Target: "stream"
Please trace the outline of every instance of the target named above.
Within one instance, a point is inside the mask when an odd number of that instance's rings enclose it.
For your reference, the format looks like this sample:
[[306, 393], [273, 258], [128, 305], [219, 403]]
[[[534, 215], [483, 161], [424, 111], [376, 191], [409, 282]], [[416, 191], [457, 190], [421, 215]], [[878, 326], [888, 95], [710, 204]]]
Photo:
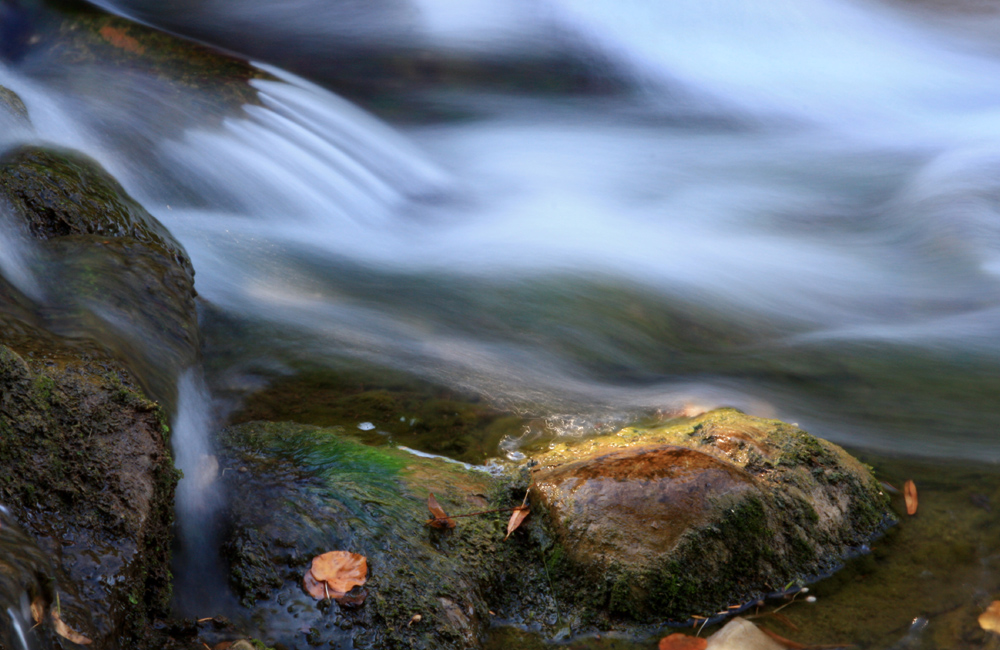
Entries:
[[[404, 381], [478, 400], [525, 419], [519, 431], [463, 443], [462, 460], [478, 462], [563, 436], [581, 436], [657, 413], [697, 412], [724, 405], [791, 422], [851, 449], [894, 481], [920, 476], [941, 498], [927, 507], [940, 516], [890, 535], [892, 545], [921, 549], [914, 568], [883, 569], [883, 583], [860, 585], [864, 562], [818, 588], [829, 608], [800, 614], [811, 642], [884, 647], [910, 639], [906, 621], [952, 615], [998, 590], [1000, 483], [1000, 151], [1000, 4], [841, 0], [675, 0], [665, 3], [624, 0], [377, 0], [226, 0], [98, 0], [102, 9], [247, 56], [264, 74], [250, 82], [260, 101], [235, 110], [209, 84], [179, 98], [155, 76], [46, 48], [50, 25], [40, 5], [0, 0], [0, 84], [19, 93], [32, 121], [0, 123], [0, 148], [40, 141], [77, 149], [96, 159], [184, 245], [194, 264], [204, 340], [203, 366], [179, 373], [174, 424], [177, 462], [187, 475], [177, 495], [182, 538], [189, 547], [212, 543], [197, 533], [220, 506], [217, 495], [197, 490], [198, 465], [211, 453], [211, 432], [258, 391], [303, 377], [364, 376], [369, 383]], [[49, 284], [30, 246], [0, 218], [0, 273], [27, 296], [44, 304]], [[856, 610], [880, 599], [894, 599], [867, 628]], [[959, 551], [943, 531], [956, 517], [971, 529]], [[960, 632], [918, 638], [911, 647], [946, 647]], [[626, 648], [632, 640], [588, 639], [570, 647]], [[533, 648], [539, 640], [519, 637], [496, 646]], [[896, 591], [925, 583], [909, 605]], [[405, 439], [407, 445], [438, 452], [438, 442]], [[375, 421], [376, 435], [406, 437]]]

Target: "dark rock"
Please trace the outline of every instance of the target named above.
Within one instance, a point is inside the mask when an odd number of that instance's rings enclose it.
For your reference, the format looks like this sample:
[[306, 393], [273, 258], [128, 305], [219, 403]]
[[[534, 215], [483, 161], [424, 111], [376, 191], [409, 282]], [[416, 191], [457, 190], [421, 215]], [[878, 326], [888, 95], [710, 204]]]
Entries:
[[[0, 501], [30, 535], [52, 568], [41, 562], [34, 569], [39, 595], [48, 606], [57, 601], [66, 623], [92, 640], [94, 649], [118, 647], [152, 648], [148, 641], [150, 617], [165, 613], [170, 593], [169, 564], [173, 494], [177, 479], [167, 442], [163, 411], [137, 391], [120, 368], [105, 360], [58, 357], [28, 362], [10, 349], [0, 346], [0, 464], [9, 470], [0, 474]], [[6, 603], [17, 598], [17, 585], [2, 584]], [[4, 537], [4, 544], [29, 549], [28, 542], [17, 544]], [[52, 635], [48, 625], [32, 634]]]
[[[232, 585], [259, 629], [252, 631], [269, 644], [303, 650], [314, 646], [401, 648], [451, 650], [479, 648], [490, 619], [490, 609], [516, 590], [510, 576], [522, 569], [521, 548], [503, 540], [507, 512], [463, 519], [456, 529], [442, 530], [426, 526], [428, 493], [432, 491], [445, 510], [454, 514], [481, 510], [477, 495], [490, 495], [491, 507], [514, 505], [500, 483], [489, 475], [438, 459], [421, 458], [396, 449], [369, 447], [345, 437], [343, 431], [295, 424], [247, 423], [224, 431], [223, 472], [232, 501], [232, 526], [226, 546]], [[302, 581], [313, 557], [331, 550], [346, 550], [367, 556], [369, 572], [364, 603], [357, 606], [315, 600], [303, 591]], [[544, 577], [528, 559], [525, 570], [537, 580], [531, 587], [535, 592], [544, 589]], [[421, 615], [420, 624], [409, 625], [415, 614]], [[246, 474], [233, 470], [247, 466]]]

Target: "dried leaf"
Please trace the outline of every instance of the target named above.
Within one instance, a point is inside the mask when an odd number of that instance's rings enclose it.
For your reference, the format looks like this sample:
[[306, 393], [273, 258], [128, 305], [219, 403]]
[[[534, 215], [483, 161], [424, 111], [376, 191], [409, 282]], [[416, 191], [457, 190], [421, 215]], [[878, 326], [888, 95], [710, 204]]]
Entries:
[[56, 633], [74, 643], [82, 645], [88, 645], [92, 643], [90, 639], [69, 627], [61, 618], [58, 609], [53, 609], [51, 613]]
[[707, 641], [703, 638], [690, 636], [680, 633], [675, 633], [663, 638], [659, 641], [658, 650], [704, 650], [707, 645]]
[[514, 507], [514, 510], [508, 522], [507, 529], [507, 534], [504, 539], [509, 538], [510, 534], [520, 526], [523, 521], [528, 515], [530, 511], [529, 507], [525, 505]]
[[232, 641], [224, 641], [219, 643], [212, 647], [212, 650], [226, 650], [231, 647], [235, 643]]
[[993, 601], [986, 610], [978, 618], [978, 622], [983, 629], [988, 631], [1000, 634], [1000, 601]]
[[[346, 551], [332, 551], [313, 558], [310, 571], [313, 577], [317, 582], [326, 584], [332, 597], [341, 597], [356, 586], [361, 586], [365, 584], [367, 575], [367, 557]], [[337, 596], [332, 594], [338, 592]]]
[[433, 493], [430, 493], [428, 500], [428, 506], [433, 518], [427, 522], [430, 526], [438, 528], [453, 528], [457, 525], [453, 519], [449, 518], [437, 501]]
[[32, 617], [36, 625], [41, 624], [44, 618], [45, 612], [45, 603], [41, 596], [36, 596], [30, 604], [30, 609]]
[[328, 589], [324, 583], [317, 581], [309, 570], [305, 574], [303, 581], [303, 586], [305, 590], [309, 595], [318, 600], [322, 600], [327, 597]]
[[912, 480], [907, 480], [904, 485], [904, 493], [907, 515], [913, 515], [917, 512], [918, 504], [918, 499], [916, 486]]

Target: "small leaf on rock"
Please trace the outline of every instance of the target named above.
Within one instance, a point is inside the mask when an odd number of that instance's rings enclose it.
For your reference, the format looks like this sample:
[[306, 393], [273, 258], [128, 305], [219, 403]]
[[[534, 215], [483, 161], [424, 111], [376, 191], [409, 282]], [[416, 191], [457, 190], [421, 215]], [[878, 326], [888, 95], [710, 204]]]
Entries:
[[1000, 634], [1000, 601], [993, 601], [986, 610], [978, 618], [978, 622], [983, 629], [994, 633]]
[[907, 480], [904, 485], [904, 496], [906, 507], [907, 515], [913, 515], [917, 512], [918, 504], [918, 499], [916, 486], [912, 480]]
[[[366, 583], [367, 571], [367, 557], [346, 551], [331, 551], [313, 558], [311, 567], [303, 582], [310, 594], [317, 598], [327, 597], [341, 598], [355, 586], [362, 586]], [[309, 575], [318, 583], [319, 588], [312, 592], [307, 585]], [[316, 596], [322, 590], [323, 596]]]
[[514, 510], [508, 522], [507, 529], [507, 534], [504, 539], [509, 538], [510, 534], [518, 528], [530, 512], [530, 508], [525, 505], [514, 507]]
[[658, 650], [704, 650], [707, 645], [706, 639], [698, 637], [690, 636], [680, 633], [675, 633], [663, 638], [659, 641]]
[[92, 643], [90, 639], [69, 627], [61, 618], [58, 609], [53, 609], [51, 613], [56, 633], [74, 643], [82, 645], [88, 645]]
[[430, 526], [438, 528], [453, 528], [457, 525], [453, 519], [449, 518], [436, 499], [433, 493], [430, 493], [428, 500], [428, 506], [433, 518], [427, 522]]

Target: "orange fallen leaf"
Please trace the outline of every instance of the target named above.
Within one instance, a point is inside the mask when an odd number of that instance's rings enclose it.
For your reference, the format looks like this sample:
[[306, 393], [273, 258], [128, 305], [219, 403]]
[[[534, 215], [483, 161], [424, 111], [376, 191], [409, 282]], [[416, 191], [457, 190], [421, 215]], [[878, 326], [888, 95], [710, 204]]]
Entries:
[[907, 515], [913, 515], [917, 512], [918, 504], [918, 499], [916, 486], [912, 480], [907, 480], [904, 485], [904, 496], [906, 507]]
[[504, 539], [506, 540], [521, 524], [530, 512], [530, 508], [525, 505], [521, 505], [514, 508], [511, 516], [508, 522], [507, 529], [507, 534]]
[[82, 645], [88, 645], [92, 643], [90, 639], [69, 627], [60, 617], [60, 613], [58, 609], [53, 609], [51, 613], [56, 633], [74, 643]]
[[314, 598], [321, 599], [326, 597], [341, 598], [348, 592], [356, 586], [361, 586], [365, 584], [367, 575], [367, 557], [346, 551], [332, 551], [320, 555], [313, 558], [310, 570], [306, 574], [303, 581], [304, 587]]
[[234, 643], [234, 641], [223, 641], [213, 646], [212, 650], [226, 650], [231, 647]]
[[977, 618], [980, 625], [984, 630], [1000, 634], [1000, 601], [993, 601], [986, 610]]
[[447, 515], [436, 499], [433, 493], [430, 493], [428, 500], [428, 506], [433, 518], [426, 523], [432, 527], [441, 528], [455, 528], [456, 522]]
[[704, 650], [707, 645], [707, 641], [703, 638], [690, 636], [680, 633], [675, 633], [663, 638], [659, 641], [658, 650]]

